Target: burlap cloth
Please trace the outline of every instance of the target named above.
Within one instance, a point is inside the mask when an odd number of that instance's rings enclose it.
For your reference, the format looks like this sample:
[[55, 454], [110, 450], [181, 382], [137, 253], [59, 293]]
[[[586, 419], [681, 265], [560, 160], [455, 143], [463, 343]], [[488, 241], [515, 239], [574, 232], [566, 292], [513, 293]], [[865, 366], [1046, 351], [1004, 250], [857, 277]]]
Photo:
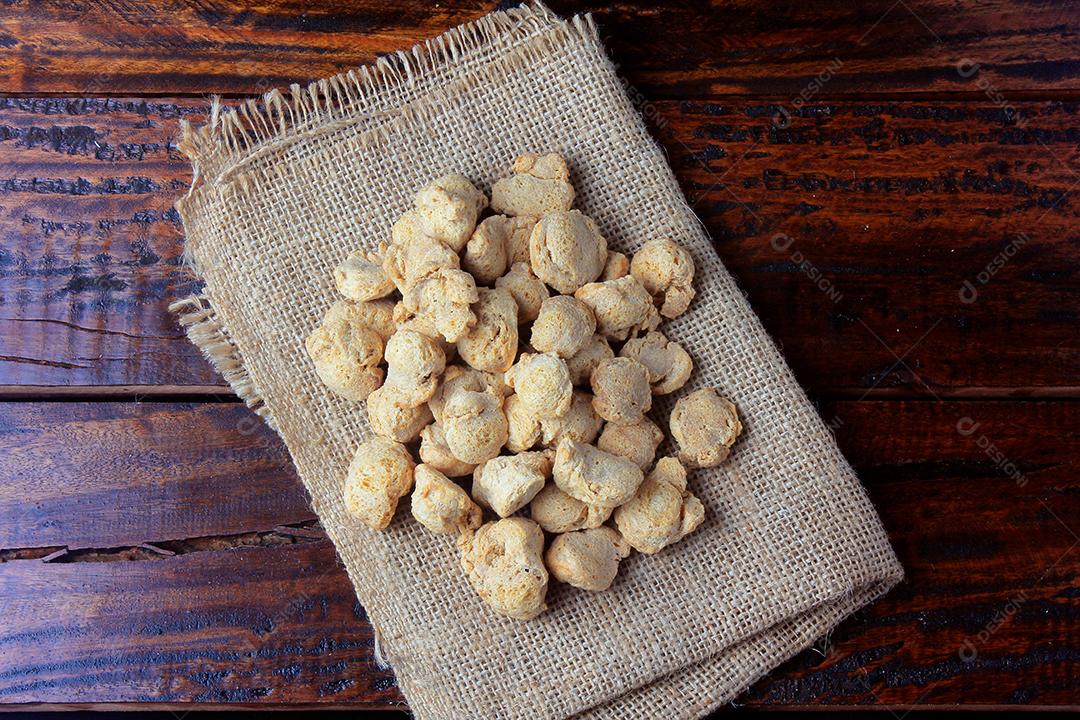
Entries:
[[[710, 244], [614, 72], [588, 16], [564, 22], [539, 5], [496, 13], [362, 69], [225, 111], [216, 103], [205, 127], [185, 128], [180, 148], [193, 160], [193, 190], [177, 204], [187, 232], [186, 258], [205, 283], [204, 293], [175, 304], [189, 333], [252, 408], [268, 419], [284, 439], [311, 500], [381, 638], [383, 649], [417, 718], [699, 717], [730, 699], [763, 674], [831, 630], [841, 619], [891, 588], [903, 575], [876, 513], [844, 458]], [[529, 150], [562, 152], [569, 160], [581, 210], [596, 219], [612, 248], [630, 253], [648, 238], [672, 237], [691, 249], [697, 266], [697, 297], [689, 312], [663, 327], [695, 357], [696, 369], [687, 390], [715, 385], [737, 402], [746, 429], [729, 461], [717, 469], [691, 473], [691, 489], [705, 504], [707, 518], [696, 534], [654, 556], [632, 555], [609, 592], [592, 593], [552, 584], [548, 612], [530, 623], [507, 620], [488, 610], [466, 583], [451, 539], [428, 532], [411, 518], [406, 500], [387, 532], [369, 531], [345, 515], [339, 489], [352, 451], [369, 432], [363, 410], [323, 389], [303, 348], [304, 339], [336, 296], [330, 271], [350, 249], [383, 241], [417, 189], [439, 173], [462, 172], [484, 189], [505, 172], [516, 153]], [[660, 397], [654, 416], [664, 423], [674, 400]]]

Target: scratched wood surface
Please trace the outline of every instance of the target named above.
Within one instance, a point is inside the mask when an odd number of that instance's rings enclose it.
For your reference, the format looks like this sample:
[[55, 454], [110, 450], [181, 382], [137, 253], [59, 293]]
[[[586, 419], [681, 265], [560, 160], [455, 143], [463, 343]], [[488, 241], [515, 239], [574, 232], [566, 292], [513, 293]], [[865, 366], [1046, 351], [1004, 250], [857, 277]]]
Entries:
[[[627, 77], [652, 97], [683, 98], [716, 94], [799, 95], [827, 66], [838, 65], [828, 86], [829, 93], [901, 95], [905, 93], [978, 91], [972, 79], [956, 71], [960, 60], [981, 63], [985, 82], [1008, 92], [1080, 90], [1080, 70], [1071, 41], [1080, 29], [1076, 7], [1051, 0], [998, 0], [960, 5], [944, 0], [869, 0], [857, 3], [787, 0], [772, 3], [701, 1], [657, 3], [643, 0], [615, 3], [554, 1], [548, 5], [562, 15], [592, 10], [616, 61]], [[283, 0], [251, 4], [230, 0], [203, 3], [157, 0], [150, 2], [79, 2], [16, 0], [5, 8], [5, 22], [0, 40], [0, 84], [10, 91], [76, 94], [109, 92], [152, 94], [221, 92], [250, 93], [335, 74], [485, 14], [499, 5], [485, 0], [453, 0], [436, 3], [347, 0], [330, 4]]]
[[[813, 102], [778, 122], [782, 102], [656, 102], [656, 128], [689, 198], [715, 238], [718, 252], [747, 293], [769, 332], [781, 342], [799, 380], [813, 392], [955, 394], [1028, 392], [1046, 394], [1080, 387], [1080, 335], [1076, 331], [1075, 233], [1080, 207], [1067, 193], [1077, 182], [1078, 102], [1022, 102], [1015, 106], [1024, 123], [1018, 129], [986, 98], [967, 102]], [[219, 393], [224, 386], [168, 316], [167, 304], [195, 287], [180, 261], [183, 233], [172, 203], [188, 184], [191, 168], [172, 143], [180, 116], [197, 119], [205, 108], [204, 99], [51, 98], [0, 98], [0, 166], [7, 167], [0, 222], [4, 244], [0, 265], [0, 387], [144, 386], [144, 393], [181, 387]], [[1015, 249], [1015, 256], [983, 284], [977, 278], [996, 258]], [[895, 361], [922, 337], [901, 366]], [[1011, 341], [1022, 327], [1026, 342]]]
[[[69, 444], [44, 440], [23, 447], [18, 463], [5, 462], [15, 488], [0, 495], [4, 547], [23, 547], [0, 564], [0, 586], [10, 609], [0, 619], [0, 702], [154, 702], [387, 705], [400, 701], [389, 674], [374, 667], [370, 631], [333, 550], [307, 507], [279, 442], [266, 430], [248, 425], [249, 414], [234, 405], [145, 404], [108, 403], [0, 404], [0, 447], [7, 457], [27, 430], [53, 424], [57, 432], [94, 425], [104, 444], [72, 458]], [[1075, 619], [1080, 553], [1067, 522], [1080, 514], [1079, 404], [1055, 402], [886, 400], [825, 402], [821, 411], [838, 429], [838, 440], [867, 485], [908, 572], [903, 586], [835, 631], [826, 655], [806, 653], [752, 689], [743, 700], [751, 704], [1006, 704], [1019, 701], [1067, 705], [1075, 696], [1080, 660]], [[161, 483], [154, 472], [132, 472], [124, 458], [147, 453], [162, 467], [189, 465], [193, 452], [180, 441], [162, 443], [163, 431], [213, 438], [214, 442], [198, 453], [199, 469]], [[242, 498], [245, 474], [281, 496], [271, 517], [261, 498]], [[1012, 464], [1006, 468], [987, 452], [985, 439]], [[67, 531], [72, 505], [81, 509], [79, 526]], [[1000, 613], [1007, 619], [995, 631], [979, 636]], [[194, 494], [202, 497], [198, 512], [185, 511]], [[97, 482], [79, 483], [89, 469]], [[149, 524], [142, 515], [165, 510]], [[84, 539], [62, 547], [66, 535]]]
[[[1080, 441], [1079, 224], [1080, 68], [1075, 46], [1080, 10], [1064, 2], [1001, 0], [963, 6], [943, 0], [878, 0], [856, 3], [551, 3], [558, 12], [593, 9], [606, 43], [714, 243], [863, 478], [907, 570], [905, 584], [751, 688], [739, 701], [757, 707], [1080, 706]], [[201, 119], [211, 92], [235, 96], [345, 70], [495, 9], [495, 2], [388, 3], [352, 0], [326, 5], [299, 0], [117, 3], [13, 0], [0, 13], [0, 483], [0, 703], [59, 708], [120, 704], [127, 708], [307, 707], [404, 708], [392, 675], [374, 665], [371, 629], [276, 437], [238, 403], [165, 313], [167, 302], [197, 287], [180, 264], [183, 232], [171, 203], [189, 184], [190, 170], [173, 143], [179, 118]]]

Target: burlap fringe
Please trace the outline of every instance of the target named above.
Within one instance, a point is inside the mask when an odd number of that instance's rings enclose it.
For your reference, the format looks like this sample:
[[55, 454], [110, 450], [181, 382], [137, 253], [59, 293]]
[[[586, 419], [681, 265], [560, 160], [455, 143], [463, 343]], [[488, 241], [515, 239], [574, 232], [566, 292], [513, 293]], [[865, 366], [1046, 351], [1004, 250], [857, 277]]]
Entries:
[[374, 659], [377, 667], [382, 670], [392, 670], [392, 667], [383, 654], [381, 638], [378, 629], [373, 625], [372, 627], [374, 639]]
[[[498, 42], [511, 44], [518, 62], [540, 60], [551, 45], [575, 36], [596, 39], [599, 35], [591, 16], [577, 16], [565, 22], [539, 2], [488, 15], [413, 46], [410, 50], [381, 57], [374, 63], [302, 87], [294, 83], [286, 93], [276, 89], [231, 108], [224, 107], [219, 97], [213, 96], [208, 121], [197, 127], [182, 119], [178, 147], [193, 163], [193, 179], [188, 193], [176, 202], [180, 210], [202, 182], [209, 181], [224, 192], [244, 194], [250, 184], [241, 169], [260, 158], [278, 151], [313, 133], [325, 133], [384, 114], [399, 115], [411, 121], [420, 120], [445, 97], [445, 88], [434, 89], [429, 95], [386, 113], [359, 113], [355, 108], [374, 94], [381, 97], [422, 80], [425, 75]], [[274, 427], [274, 423], [245, 368], [242, 357], [217, 317], [206, 294], [195, 294], [169, 305], [187, 334], [245, 403]], [[190, 236], [185, 243], [183, 262], [200, 275]], [[381, 134], [375, 132], [370, 142], [381, 143]]]
[[[232, 108], [226, 108], [217, 96], [213, 97], [208, 122], [198, 127], [182, 119], [178, 147], [192, 161], [195, 172], [188, 198], [209, 171], [215, 184], [228, 180], [242, 166], [304, 136], [305, 132], [314, 129], [321, 133], [390, 113], [356, 113], [356, 107], [374, 94], [384, 97], [402, 87], [414, 84], [428, 73], [478, 51], [497, 41], [507, 43], [542, 40], [541, 34], [548, 34], [547, 42], [528, 42], [515, 49], [523, 52], [525, 62], [541, 58], [549, 45], [575, 35], [595, 39], [599, 35], [591, 15], [576, 16], [570, 21], [562, 21], [539, 1], [529, 5], [491, 14], [415, 45], [410, 49], [379, 58], [374, 65], [360, 67], [302, 87], [295, 83], [285, 92], [275, 89]], [[392, 111], [415, 114], [416, 106], [411, 104]]]
[[178, 321], [190, 339], [202, 352], [214, 368], [229, 384], [236, 395], [271, 427], [276, 430], [276, 423], [251, 380], [238, 349], [229, 337], [205, 294], [198, 293], [170, 304], [169, 311], [178, 316]]

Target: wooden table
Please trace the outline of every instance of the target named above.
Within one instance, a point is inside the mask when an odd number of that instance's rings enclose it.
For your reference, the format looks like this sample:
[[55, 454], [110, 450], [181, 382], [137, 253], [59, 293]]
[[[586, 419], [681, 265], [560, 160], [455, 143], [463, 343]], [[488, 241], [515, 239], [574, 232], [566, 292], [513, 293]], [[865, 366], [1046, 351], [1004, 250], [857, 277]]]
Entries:
[[[901, 587], [753, 687], [738, 702], [753, 706], [1080, 706], [1080, 194], [1080, 6], [1036, 0], [994, 0], [965, 8], [944, 0], [796, 1], [773, 3], [632, 2], [591, 7], [632, 96], [650, 123], [722, 256], [866, 483], [908, 573]], [[371, 629], [276, 437], [238, 402], [178, 329], [165, 306], [195, 286], [180, 264], [183, 230], [172, 204], [189, 183], [190, 168], [174, 146], [178, 118], [201, 119], [210, 93], [238, 96], [336, 73], [491, 11], [494, 3], [462, 0], [389, 6], [376, 0], [332, 3], [165, 0], [144, 3], [13, 1], [0, 8], [0, 611], [0, 702], [40, 707], [105, 706], [151, 709], [239, 706], [401, 708], [393, 675], [374, 666]]]

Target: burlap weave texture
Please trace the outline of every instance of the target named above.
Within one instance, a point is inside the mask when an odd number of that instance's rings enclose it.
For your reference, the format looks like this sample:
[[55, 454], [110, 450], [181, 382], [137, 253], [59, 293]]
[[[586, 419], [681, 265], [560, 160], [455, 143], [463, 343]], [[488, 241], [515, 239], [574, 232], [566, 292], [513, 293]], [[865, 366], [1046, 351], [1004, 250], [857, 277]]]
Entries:
[[[206, 127], [185, 129], [181, 147], [191, 157], [196, 175], [191, 192], [178, 203], [187, 235], [186, 257], [205, 284], [203, 295], [176, 303], [191, 337], [219, 367], [241, 396], [276, 427], [382, 641], [382, 647], [417, 718], [700, 717], [897, 583], [903, 574], [873, 508], [825, 427], [718, 258], [616, 76], [589, 17], [564, 22], [539, 5], [492, 15], [367, 68], [225, 111], [216, 106]], [[695, 534], [655, 556], [632, 555], [609, 592], [593, 593], [552, 585], [548, 612], [527, 624], [502, 618], [485, 608], [464, 579], [452, 541], [429, 533], [410, 518], [406, 501], [387, 532], [370, 531], [346, 516], [339, 491], [352, 451], [370, 433], [362, 409], [333, 395], [319, 383], [302, 343], [336, 295], [330, 271], [349, 250], [388, 240], [392, 222], [409, 207], [413, 193], [434, 175], [460, 171], [484, 189], [505, 172], [516, 153], [527, 151], [561, 151], [569, 161], [580, 209], [595, 218], [613, 248], [629, 253], [651, 237], [672, 237], [692, 250], [697, 267], [697, 296], [688, 313], [664, 324], [664, 332], [688, 348], [697, 365], [687, 389], [716, 385], [737, 403], [746, 429], [730, 460], [719, 468], [691, 473], [691, 488], [706, 506], [706, 520]], [[663, 397], [653, 414], [665, 420], [674, 399]]]

